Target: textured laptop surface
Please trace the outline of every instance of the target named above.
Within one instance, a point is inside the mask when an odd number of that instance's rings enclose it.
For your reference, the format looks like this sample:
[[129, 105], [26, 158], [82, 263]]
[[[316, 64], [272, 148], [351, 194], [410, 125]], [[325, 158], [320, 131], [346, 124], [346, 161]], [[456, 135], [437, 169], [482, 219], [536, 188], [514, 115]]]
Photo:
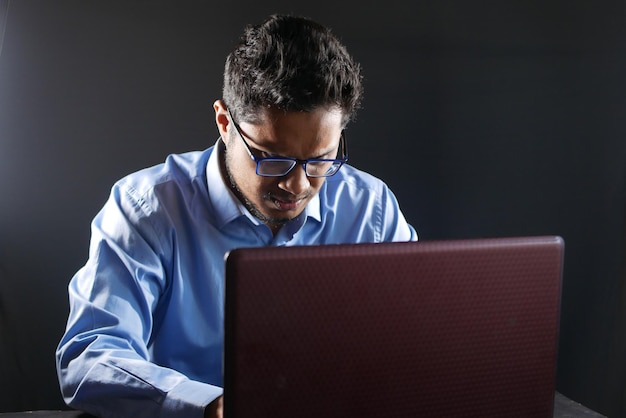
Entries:
[[558, 236], [422, 242], [244, 249], [232, 251], [226, 259], [225, 344], [225, 416], [229, 418], [282, 417], [552, 417], [554, 398], [563, 250], [563, 242]]

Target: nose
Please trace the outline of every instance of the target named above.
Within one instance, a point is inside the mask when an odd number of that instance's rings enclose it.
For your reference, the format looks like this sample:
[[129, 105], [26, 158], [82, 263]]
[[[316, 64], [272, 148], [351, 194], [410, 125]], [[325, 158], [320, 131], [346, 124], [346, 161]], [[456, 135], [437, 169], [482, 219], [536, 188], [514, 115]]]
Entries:
[[310, 182], [302, 164], [299, 164], [299, 167], [293, 167], [295, 168], [280, 180], [279, 187], [282, 189], [294, 195], [299, 195], [307, 191], [310, 187]]

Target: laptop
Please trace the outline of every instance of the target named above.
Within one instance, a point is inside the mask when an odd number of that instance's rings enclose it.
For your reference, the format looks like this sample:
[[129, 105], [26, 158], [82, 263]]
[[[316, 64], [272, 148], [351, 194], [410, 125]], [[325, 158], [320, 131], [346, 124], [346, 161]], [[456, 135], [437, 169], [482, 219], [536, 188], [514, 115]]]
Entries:
[[282, 418], [337, 417], [553, 417], [564, 241], [558, 236], [543, 236], [414, 242], [235, 249], [226, 256], [226, 272], [224, 380], [224, 415], [228, 418], [276, 417]]

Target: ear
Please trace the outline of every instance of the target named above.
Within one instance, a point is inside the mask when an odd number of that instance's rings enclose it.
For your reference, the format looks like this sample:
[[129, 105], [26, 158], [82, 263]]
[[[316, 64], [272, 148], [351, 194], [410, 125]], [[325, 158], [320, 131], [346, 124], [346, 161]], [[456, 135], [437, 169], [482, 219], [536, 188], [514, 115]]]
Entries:
[[229, 136], [227, 135], [230, 122], [230, 120], [228, 117], [227, 107], [225, 103], [221, 100], [216, 100], [213, 105], [215, 113], [215, 118], [217, 127], [221, 137], [224, 142], [228, 141]]

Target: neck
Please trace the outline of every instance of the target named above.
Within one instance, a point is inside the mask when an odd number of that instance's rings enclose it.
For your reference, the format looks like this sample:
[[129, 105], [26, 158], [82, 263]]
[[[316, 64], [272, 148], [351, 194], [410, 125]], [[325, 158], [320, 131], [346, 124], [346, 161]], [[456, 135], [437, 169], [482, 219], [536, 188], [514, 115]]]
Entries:
[[261, 212], [257, 209], [254, 206], [242, 193], [237, 186], [226, 164], [226, 146], [222, 138], [217, 144], [217, 148], [220, 173], [224, 182], [235, 196], [246, 208], [250, 213], [266, 225], [275, 237], [284, 224], [283, 223], [273, 222], [270, 220], [265, 218]]

